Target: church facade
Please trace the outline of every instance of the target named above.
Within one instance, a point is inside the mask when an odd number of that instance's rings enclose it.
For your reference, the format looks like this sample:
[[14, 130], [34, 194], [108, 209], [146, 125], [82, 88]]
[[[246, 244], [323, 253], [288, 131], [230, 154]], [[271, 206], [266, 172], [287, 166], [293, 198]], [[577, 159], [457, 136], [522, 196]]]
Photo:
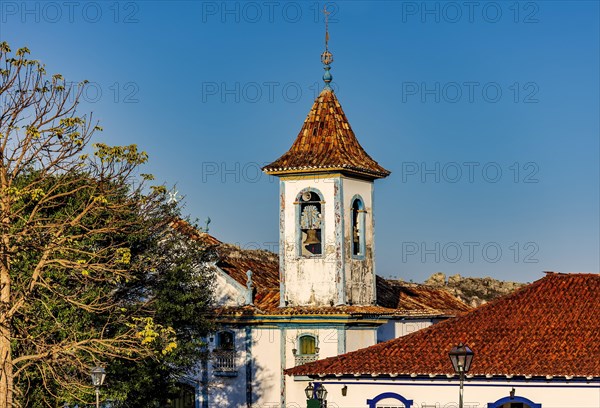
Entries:
[[304, 376], [287, 377], [283, 371], [297, 366], [357, 350], [416, 331], [466, 311], [470, 308], [443, 290], [383, 279], [376, 275], [374, 182], [391, 174], [368, 155], [358, 141], [330, 84], [332, 56], [327, 49], [322, 56], [325, 86], [315, 101], [290, 149], [262, 171], [280, 178], [279, 205], [279, 254], [255, 250], [242, 250], [203, 234], [216, 256], [212, 266], [215, 270], [218, 306], [216, 310], [219, 330], [207, 340], [209, 357], [203, 364], [198, 375], [196, 404], [197, 408], [230, 407], [259, 407], [263, 408], [304, 407], [307, 403], [299, 392], [307, 386], [309, 378]]

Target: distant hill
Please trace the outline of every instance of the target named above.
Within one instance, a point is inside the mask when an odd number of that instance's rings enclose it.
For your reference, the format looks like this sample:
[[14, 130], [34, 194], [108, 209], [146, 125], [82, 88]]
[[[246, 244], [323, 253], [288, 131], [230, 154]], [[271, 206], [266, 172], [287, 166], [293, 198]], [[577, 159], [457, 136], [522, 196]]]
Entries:
[[489, 277], [481, 278], [463, 277], [459, 274], [454, 275], [447, 278], [444, 273], [439, 272], [430, 276], [423, 284], [438, 288], [444, 288], [449, 291], [462, 301], [471, 306], [476, 307], [498, 297], [511, 293], [516, 290], [527, 284], [523, 283], [497, 280]]

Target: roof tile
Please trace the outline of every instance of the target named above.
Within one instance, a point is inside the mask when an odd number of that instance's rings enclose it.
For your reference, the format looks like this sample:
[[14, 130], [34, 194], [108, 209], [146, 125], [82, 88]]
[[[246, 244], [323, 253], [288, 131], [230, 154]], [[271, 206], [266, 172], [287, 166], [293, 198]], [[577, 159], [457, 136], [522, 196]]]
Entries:
[[448, 355], [449, 350], [461, 341], [473, 349], [475, 356], [469, 373], [476, 376], [493, 375], [600, 377], [600, 274], [563, 274], [549, 273], [543, 278], [511, 294], [495, 300], [456, 318], [445, 321], [409, 335], [353, 352], [285, 370], [288, 375], [393, 375], [454, 374]]
[[262, 169], [268, 174], [279, 175], [310, 171], [315, 172], [325, 172], [338, 171], [344, 173], [359, 175], [370, 178], [381, 178], [386, 177], [391, 173], [382, 167], [365, 152], [354, 134], [338, 100], [334, 92], [329, 89], [324, 89], [315, 101], [295, 141], [289, 150], [277, 160]]

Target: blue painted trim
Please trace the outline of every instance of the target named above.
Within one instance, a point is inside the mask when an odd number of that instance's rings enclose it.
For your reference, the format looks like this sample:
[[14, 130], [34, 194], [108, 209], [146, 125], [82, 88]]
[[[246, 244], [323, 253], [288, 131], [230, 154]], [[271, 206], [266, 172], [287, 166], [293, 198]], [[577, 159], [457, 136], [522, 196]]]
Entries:
[[346, 328], [345, 326], [337, 329], [338, 339], [338, 343], [337, 354], [340, 355], [346, 353]]
[[345, 241], [344, 237], [345, 227], [345, 216], [343, 202], [343, 179], [340, 177], [334, 179], [334, 189], [335, 193], [334, 202], [335, 215], [334, 213], [335, 225], [335, 236], [336, 274], [337, 298], [336, 305], [345, 305], [347, 302], [346, 290], [345, 251]]
[[245, 368], [246, 372], [245, 380], [246, 378], [246, 402], [248, 407], [252, 406], [253, 401], [252, 400], [253, 393], [252, 378], [253, 378], [252, 371], [252, 331], [250, 327], [245, 327], [245, 338], [246, 366]]
[[280, 203], [279, 226], [279, 264], [280, 286], [280, 307], [285, 307], [285, 253], [286, 249], [285, 242], [285, 210], [286, 206], [285, 183], [284, 181], [280, 179], [280, 190], [279, 197]]
[[[296, 213], [294, 229], [295, 227], [296, 248], [297, 246], [296, 253], [298, 258], [303, 259], [325, 258], [326, 228], [326, 208], [324, 196], [319, 189], [308, 187], [303, 189], [296, 195], [295, 204]], [[312, 192], [318, 195], [322, 203], [321, 206], [321, 255], [302, 256], [302, 236], [300, 226], [300, 219], [301, 215], [300, 210], [300, 201], [301, 197], [304, 192]]]
[[280, 331], [280, 403], [281, 407], [286, 407], [286, 400], [285, 396], [286, 390], [286, 375], [283, 373], [286, 368], [286, 336], [287, 332], [286, 328], [281, 328]]
[[395, 399], [402, 402], [405, 408], [410, 408], [413, 404], [413, 400], [408, 400], [399, 394], [391, 392], [386, 392], [379, 395], [372, 399], [368, 399], [367, 402], [369, 408], [376, 408], [376, 404], [380, 401], [384, 399]]
[[200, 384], [196, 384], [194, 388], [195, 390], [194, 407], [197, 408], [201, 408], [200, 404], [201, 402], [201, 386]]
[[542, 408], [542, 404], [536, 403], [526, 398], [517, 396], [512, 397], [508, 396], [498, 400], [493, 403], [488, 403], [486, 408], [498, 408], [502, 407], [505, 403], [512, 402], [520, 402], [526, 404], [530, 408]]
[[[208, 364], [208, 358], [203, 358], [201, 362], [201, 368], [202, 372], [201, 381], [201, 398], [202, 408], [208, 408], [209, 397], [208, 390], [209, 381]], [[205, 341], [206, 345], [209, 343]]]
[[[351, 244], [352, 249], [351, 252], [352, 258], [358, 260], [366, 260], [366, 211], [365, 204], [364, 200], [361, 195], [355, 194], [350, 201], [350, 207], [352, 212], [354, 208], [354, 204], [358, 199], [359, 203], [359, 210], [364, 211], [360, 213], [357, 218], [358, 223], [359, 235], [359, 249], [360, 253], [356, 256], [353, 252], [353, 235], [354, 231], [352, 229], [350, 234]], [[353, 227], [353, 216], [350, 212], [351, 222], [351, 230]]]

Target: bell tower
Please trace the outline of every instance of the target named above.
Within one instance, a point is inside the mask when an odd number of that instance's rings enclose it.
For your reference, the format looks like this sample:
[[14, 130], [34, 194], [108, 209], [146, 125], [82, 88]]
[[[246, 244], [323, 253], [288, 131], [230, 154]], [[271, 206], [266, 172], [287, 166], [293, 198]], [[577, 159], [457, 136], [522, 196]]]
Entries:
[[321, 57], [325, 72], [323, 76], [325, 86], [315, 101], [296, 139], [289, 150], [278, 159], [263, 168], [264, 173], [280, 177], [280, 212], [279, 216], [280, 238], [279, 242], [281, 306], [369, 305], [375, 303], [374, 218], [373, 203], [374, 179], [388, 177], [390, 172], [382, 167], [365, 152], [354, 134], [338, 100], [330, 85], [332, 78], [330, 70], [333, 57], [328, 48], [329, 37], [326, 13], [326, 26], [325, 49]]

